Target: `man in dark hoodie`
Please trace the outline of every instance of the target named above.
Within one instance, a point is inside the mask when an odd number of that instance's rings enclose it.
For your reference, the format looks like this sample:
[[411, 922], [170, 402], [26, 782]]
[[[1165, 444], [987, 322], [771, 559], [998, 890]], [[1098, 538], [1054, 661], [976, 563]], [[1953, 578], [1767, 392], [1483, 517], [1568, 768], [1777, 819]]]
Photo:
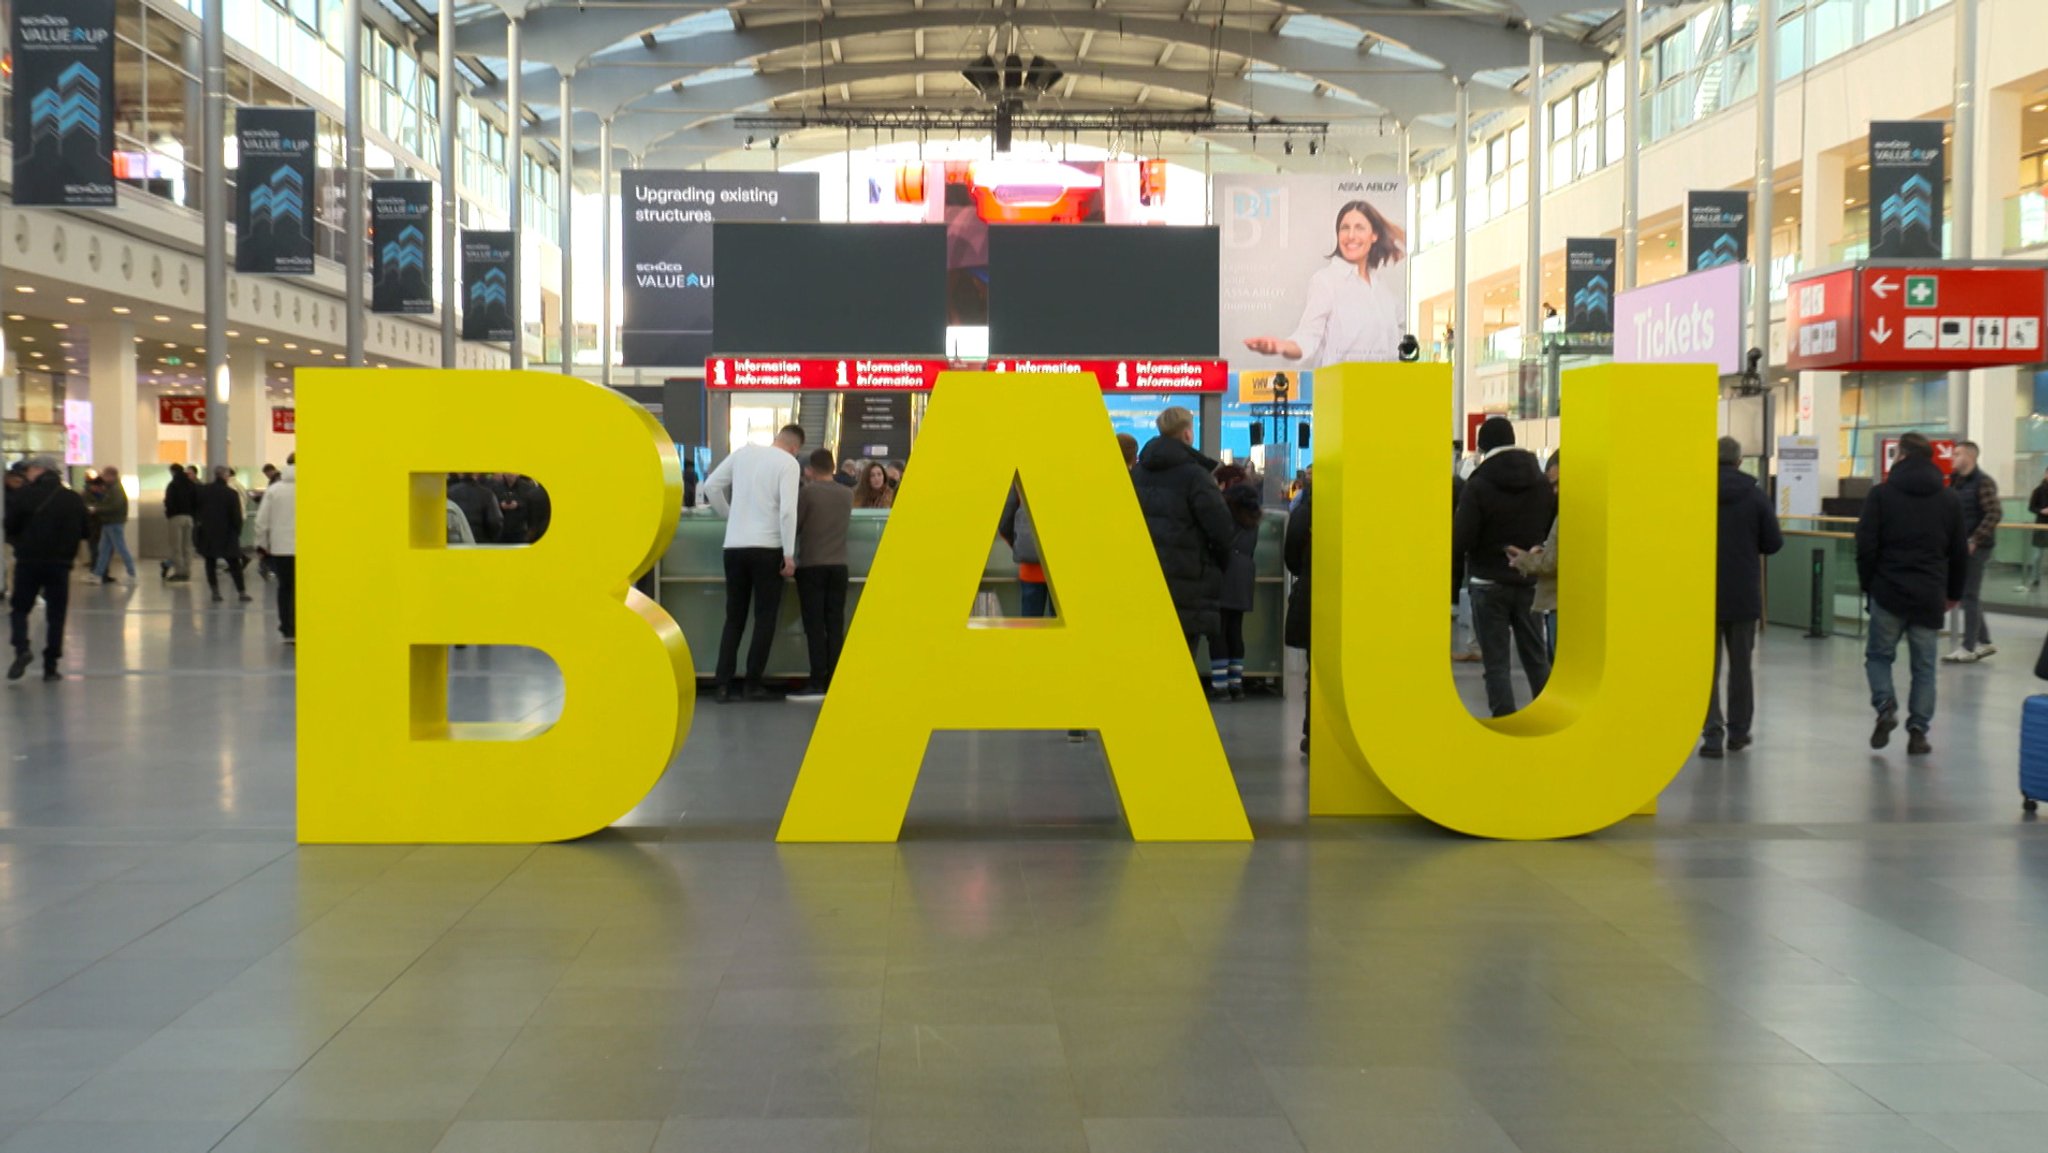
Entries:
[[1911, 686], [1908, 702], [1909, 755], [1922, 755], [1932, 751], [1927, 735], [1936, 706], [1937, 644], [1944, 613], [1960, 602], [1968, 579], [1969, 553], [1962, 505], [1944, 485], [1927, 436], [1911, 431], [1900, 439], [1898, 459], [1885, 482], [1871, 489], [1855, 534], [1859, 583], [1869, 602], [1870, 627], [1866, 648], [1866, 673], [1877, 718], [1870, 742], [1872, 749], [1884, 749], [1899, 721], [1892, 668], [1902, 634], [1911, 654]]
[[1466, 483], [1454, 517], [1453, 557], [1464, 561], [1474, 625], [1480, 645], [1489, 709], [1495, 718], [1517, 711], [1513, 687], [1510, 648], [1519, 654], [1532, 698], [1541, 693], [1550, 672], [1545, 640], [1533, 616], [1535, 579], [1520, 572], [1509, 560], [1508, 548], [1531, 550], [1543, 543], [1556, 516], [1556, 499], [1535, 454], [1516, 447], [1513, 427], [1505, 418], [1493, 417], [1482, 423], [1476, 439], [1482, 460]]
[[[1700, 757], [1719, 758], [1726, 751], [1740, 751], [1752, 743], [1751, 727], [1754, 711], [1753, 652], [1757, 626], [1761, 616], [1761, 557], [1778, 553], [1783, 542], [1776, 514], [1758, 482], [1740, 470], [1741, 445], [1735, 438], [1722, 437], [1718, 447], [1719, 471], [1716, 603], [1716, 667]], [[1724, 718], [1720, 686], [1723, 660], [1728, 668], [1728, 707]]]
[[12, 494], [5, 511], [4, 536], [12, 545], [16, 561], [10, 603], [11, 638], [15, 654], [7, 674], [9, 680], [20, 680], [33, 660], [28, 620], [39, 595], [44, 602], [46, 619], [43, 680], [58, 681], [72, 569], [88, 520], [83, 497], [62, 485], [61, 464], [55, 457], [37, 456], [27, 462], [25, 487]]
[[180, 464], [170, 465], [170, 477], [163, 494], [163, 508], [171, 538], [170, 556], [162, 562], [161, 571], [164, 579], [170, 581], [188, 581], [190, 577], [198, 493], [198, 486]]
[[1222, 651], [1220, 607], [1224, 572], [1229, 562], [1236, 526], [1222, 495], [1212, 478], [1217, 465], [1193, 449], [1194, 421], [1190, 410], [1177, 406], [1164, 409], [1157, 421], [1159, 433], [1140, 453], [1133, 476], [1136, 493], [1192, 657], [1201, 639], [1211, 638], [1211, 664], [1205, 672], [1212, 697], [1227, 694], [1228, 661], [1216, 659]]

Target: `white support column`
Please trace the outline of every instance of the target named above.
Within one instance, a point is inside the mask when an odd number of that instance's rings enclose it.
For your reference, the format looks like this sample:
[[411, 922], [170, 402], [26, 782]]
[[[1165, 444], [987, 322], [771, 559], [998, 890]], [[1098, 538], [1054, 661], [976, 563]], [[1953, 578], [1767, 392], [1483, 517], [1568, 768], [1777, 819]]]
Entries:
[[616, 211], [613, 200], [612, 120], [608, 116], [600, 124], [600, 192], [603, 247], [602, 268], [601, 322], [598, 335], [600, 355], [600, 384], [611, 387], [614, 352], [613, 332], [614, 268], [613, 246]]
[[251, 343], [235, 343], [229, 347], [228, 369], [229, 385], [228, 412], [228, 461], [245, 485], [261, 487], [261, 465], [271, 463], [264, 458], [268, 442], [269, 414], [265, 376], [264, 349]]
[[1468, 264], [1470, 129], [1470, 98], [1467, 80], [1455, 78], [1454, 239], [1454, 275], [1452, 315], [1453, 342], [1452, 355], [1454, 390], [1453, 436], [1463, 443], [1465, 415], [1468, 410], [1468, 388], [1470, 352], [1475, 336], [1471, 321]]
[[[1754, 283], [1752, 289], [1751, 347], [1770, 353], [1771, 300], [1770, 295], [1775, 203], [1776, 93], [1775, 34], [1760, 34], [1757, 39], [1758, 94], [1756, 104], [1756, 157], [1753, 258]], [[1759, 28], [1774, 32], [1777, 25], [1778, 0], [1759, 0], [1757, 7]], [[1767, 460], [1773, 446], [1768, 443], [1760, 447]]]
[[[1977, 0], [1954, 0], [1954, 78], [1952, 150], [1951, 231], [1950, 255], [1965, 260], [1979, 253], [1976, 243], [1977, 134], [1982, 130], [1977, 109], [1979, 86], [1978, 43], [1979, 29]], [[1949, 373], [1948, 413], [1950, 434], [1959, 438], [1974, 437], [1972, 398], [1982, 385], [1969, 372]]]
[[366, 281], [368, 260], [365, 173], [362, 46], [365, 31], [361, 13], [361, 0], [344, 0], [342, 14], [344, 29], [344, 195], [343, 218], [345, 354], [347, 366], [360, 368], [364, 365], [366, 317]]
[[[1840, 206], [1845, 203], [1849, 154], [1808, 151], [1802, 157], [1800, 241], [1802, 267], [1810, 269], [1825, 266], [1828, 252], [1842, 240], [1845, 224]], [[1795, 396], [1798, 434], [1817, 437], [1822, 494], [1826, 496], [1837, 496], [1842, 462], [1840, 395], [1843, 374], [1835, 372], [1806, 372], [1798, 374]]]
[[1543, 36], [1539, 32], [1530, 35], [1528, 99], [1528, 186], [1526, 210], [1527, 244], [1523, 281], [1523, 359], [1532, 360], [1540, 356], [1542, 347], [1542, 251], [1544, 161], [1547, 153], [1545, 108], [1542, 81], [1545, 69]]
[[508, 301], [513, 335], [508, 347], [509, 369], [518, 370], [525, 368], [523, 305], [526, 287], [523, 265], [525, 242], [522, 228], [524, 200], [523, 176], [524, 116], [522, 85], [523, 60], [522, 41], [523, 20], [517, 15], [511, 15], [507, 25], [507, 105], [508, 131], [507, 155], [509, 192], [508, 229], [512, 234], [513, 290]]
[[572, 234], [574, 186], [573, 86], [570, 74], [564, 71], [559, 84], [559, 132], [558, 147], [560, 170], [558, 240], [561, 264], [559, 344], [564, 375], [574, 375], [577, 343], [573, 285], [574, 278]]
[[1639, 252], [1640, 154], [1642, 137], [1641, 118], [1642, 0], [1625, 0], [1623, 80], [1624, 84], [1624, 136], [1620, 286], [1625, 291], [1638, 285]]
[[441, 287], [441, 367], [456, 367], [458, 347], [458, 313], [460, 305], [458, 284], [460, 219], [459, 212], [457, 130], [458, 125], [457, 78], [454, 65], [455, 0], [438, 0], [438, 155], [441, 232], [439, 280]]
[[[227, 107], [224, 10], [220, 2], [204, 5], [202, 37], [204, 110], [202, 142], [203, 278], [206, 386], [210, 400], [209, 407], [207, 464], [210, 468], [226, 463], [225, 444], [227, 433], [224, 414], [217, 411], [226, 379], [227, 276], [226, 258], [229, 212], [225, 158], [225, 115]], [[132, 347], [126, 358], [132, 367]]]
[[[1970, 189], [1971, 213], [1975, 222], [1972, 251], [1965, 254], [1986, 260], [2004, 257], [2004, 204], [2021, 191], [2018, 167], [2011, 159], [2020, 152], [2025, 103], [2020, 92], [2003, 90], [1980, 91], [1975, 118], [1978, 132]], [[2022, 371], [2014, 367], [1971, 372], [1968, 405], [1972, 418], [1969, 436], [1981, 445], [1983, 465], [2007, 495], [2025, 495], [2040, 478], [2031, 468], [2026, 476], [2017, 475], [2014, 458], [2019, 444], [2019, 419], [2032, 413], [2031, 388], [2021, 389]]]
[[[93, 418], [95, 466], [116, 465], [125, 477], [135, 477], [142, 459], [143, 434], [138, 417], [138, 381], [134, 324], [124, 320], [94, 322], [89, 331], [89, 384]], [[153, 427], [148, 434], [150, 459], [155, 459], [155, 433]]]

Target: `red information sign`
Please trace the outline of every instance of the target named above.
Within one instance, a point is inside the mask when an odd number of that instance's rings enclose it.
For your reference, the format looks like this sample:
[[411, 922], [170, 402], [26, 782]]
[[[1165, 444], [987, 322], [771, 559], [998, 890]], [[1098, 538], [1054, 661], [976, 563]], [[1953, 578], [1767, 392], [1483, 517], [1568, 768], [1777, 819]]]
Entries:
[[2044, 360], [2042, 325], [2048, 316], [2048, 271], [2040, 267], [1938, 265], [1921, 266], [1859, 266], [1793, 282], [1790, 287], [1792, 324], [1789, 363], [1795, 369], [1878, 371], [1951, 370], [2030, 364]]
[[161, 424], [203, 426], [206, 422], [206, 399], [201, 396], [161, 396], [159, 400], [159, 420]]
[[[1934, 454], [1934, 461], [1945, 480], [1953, 475], [1954, 455], [1957, 442], [1952, 439], [1935, 439], [1930, 441]], [[1880, 480], [1888, 479], [1888, 474], [1898, 457], [1900, 438], [1886, 437], [1881, 440]]]
[[272, 432], [282, 434], [295, 434], [295, 408], [285, 407], [272, 408]]
[[713, 391], [930, 391], [943, 371], [989, 371], [1001, 373], [1084, 373], [1094, 375], [1105, 392], [1162, 393], [1222, 393], [1228, 387], [1228, 367], [1224, 361], [1153, 359], [1100, 360], [1056, 358], [998, 358], [983, 362], [954, 362], [941, 359], [887, 358], [715, 357], [706, 362], [706, 386]]

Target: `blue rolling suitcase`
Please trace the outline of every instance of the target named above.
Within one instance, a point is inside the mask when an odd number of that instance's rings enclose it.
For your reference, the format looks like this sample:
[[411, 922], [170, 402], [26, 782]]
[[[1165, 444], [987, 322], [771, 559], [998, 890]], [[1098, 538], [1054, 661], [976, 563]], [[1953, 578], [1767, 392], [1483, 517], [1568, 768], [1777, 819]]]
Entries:
[[2048, 800], [2048, 695], [2036, 695], [2026, 698], [2023, 709], [2020, 748], [2020, 788], [2025, 811], [2034, 812], [2039, 801]]

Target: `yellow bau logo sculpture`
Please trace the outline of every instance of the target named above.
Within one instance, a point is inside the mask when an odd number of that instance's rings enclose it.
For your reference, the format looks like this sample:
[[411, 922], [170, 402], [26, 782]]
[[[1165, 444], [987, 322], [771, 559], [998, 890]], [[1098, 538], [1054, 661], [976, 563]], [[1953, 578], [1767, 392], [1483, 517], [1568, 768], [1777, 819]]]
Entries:
[[[605, 828], [644, 797], [682, 746], [694, 707], [694, 666], [676, 623], [630, 585], [667, 549], [682, 508], [675, 446], [645, 411], [605, 389], [559, 376], [516, 372], [307, 370], [300, 378], [299, 836], [304, 843], [527, 843], [571, 839]], [[1560, 611], [1568, 632], [1546, 691], [1531, 707], [1500, 721], [1473, 718], [1451, 682], [1443, 591], [1451, 518], [1427, 501], [1388, 498], [1381, 479], [1439, 472], [1449, 372], [1438, 365], [1352, 365], [1318, 372], [1312, 815], [1415, 814], [1475, 836], [1532, 840], [1587, 834], [1647, 808], [1683, 764], [1703, 717], [1712, 663], [1715, 377], [1708, 367], [1612, 366], [1566, 374], [1574, 473], [1562, 493]], [[781, 841], [892, 841], [898, 836], [930, 734], [941, 729], [1098, 729], [1133, 836], [1148, 841], [1248, 840], [1251, 834], [1214, 725], [1188, 663], [1171, 605], [1092, 378], [959, 373], [942, 377], [921, 427], [916, 478], [902, 490], [847, 639], [846, 663], [886, 645], [905, 708], [868, 711], [828, 697], [779, 833]], [[546, 728], [449, 722], [446, 655], [453, 644], [532, 646], [555, 660], [566, 687], [560, 719]], [[988, 542], [961, 526], [992, 524], [1013, 477], [1022, 480], [1059, 590], [1058, 620], [970, 620]], [[445, 474], [487, 468], [534, 474], [548, 486], [554, 509], [547, 537], [527, 549], [448, 550], [445, 546]], [[1073, 446], [1055, 469], [1021, 446]], [[402, 409], [417, 419], [393, 428], [387, 414]]]

